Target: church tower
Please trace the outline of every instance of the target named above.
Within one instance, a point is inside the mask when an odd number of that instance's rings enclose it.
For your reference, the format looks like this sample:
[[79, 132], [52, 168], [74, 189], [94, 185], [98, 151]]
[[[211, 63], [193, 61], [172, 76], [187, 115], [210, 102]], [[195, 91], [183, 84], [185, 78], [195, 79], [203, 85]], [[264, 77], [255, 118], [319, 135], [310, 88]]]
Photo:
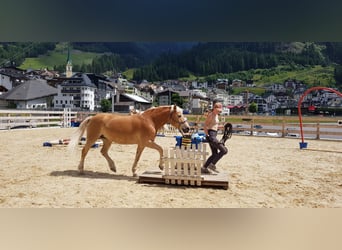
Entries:
[[70, 55], [70, 48], [68, 45], [68, 54], [66, 68], [66, 77], [69, 78], [71, 77], [73, 73], [72, 72], [72, 63]]

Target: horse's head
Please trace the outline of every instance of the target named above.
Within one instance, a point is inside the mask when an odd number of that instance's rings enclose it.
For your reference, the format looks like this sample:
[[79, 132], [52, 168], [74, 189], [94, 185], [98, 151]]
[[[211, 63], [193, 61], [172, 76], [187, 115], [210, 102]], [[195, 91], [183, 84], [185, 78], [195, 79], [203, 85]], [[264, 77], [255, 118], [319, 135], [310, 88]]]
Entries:
[[175, 105], [172, 105], [171, 108], [170, 118], [169, 120], [172, 126], [173, 126], [179, 129], [182, 134], [184, 133], [188, 133], [190, 129], [190, 127], [185, 116], [183, 114], [183, 110]]

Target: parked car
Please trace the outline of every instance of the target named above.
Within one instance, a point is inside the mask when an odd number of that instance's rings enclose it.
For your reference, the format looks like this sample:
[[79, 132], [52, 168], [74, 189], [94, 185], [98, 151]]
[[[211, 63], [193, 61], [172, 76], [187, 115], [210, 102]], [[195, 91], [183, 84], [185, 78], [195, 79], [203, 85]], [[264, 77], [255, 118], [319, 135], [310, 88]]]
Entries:
[[263, 128], [262, 125], [257, 125], [259, 124], [255, 125], [254, 124], [254, 128], [258, 129], [262, 129]]

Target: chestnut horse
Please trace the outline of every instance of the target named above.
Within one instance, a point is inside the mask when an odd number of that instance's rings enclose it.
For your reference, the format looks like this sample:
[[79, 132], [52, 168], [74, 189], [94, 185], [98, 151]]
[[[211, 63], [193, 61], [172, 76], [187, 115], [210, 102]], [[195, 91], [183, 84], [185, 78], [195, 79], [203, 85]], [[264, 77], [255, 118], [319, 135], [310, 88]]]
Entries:
[[137, 164], [142, 153], [145, 147], [155, 149], [159, 152], [160, 156], [159, 168], [162, 170], [164, 166], [162, 157], [163, 155], [163, 148], [154, 142], [157, 132], [164, 124], [169, 123], [180, 130], [181, 133], [187, 133], [190, 127], [183, 115], [182, 109], [174, 105], [169, 106], [153, 107], [139, 114], [125, 115], [106, 113], [101, 113], [86, 118], [80, 125], [78, 129], [72, 138], [68, 146], [70, 148], [75, 148], [85, 131], [87, 135], [86, 143], [82, 149], [81, 158], [78, 168], [81, 174], [83, 173], [84, 167], [84, 161], [87, 154], [92, 145], [100, 138], [103, 142], [101, 152], [107, 161], [110, 169], [116, 173], [116, 167], [114, 161], [108, 156], [108, 151], [113, 141], [114, 142], [120, 144], [137, 144], [137, 148], [134, 162], [132, 168], [133, 176], [137, 177]]

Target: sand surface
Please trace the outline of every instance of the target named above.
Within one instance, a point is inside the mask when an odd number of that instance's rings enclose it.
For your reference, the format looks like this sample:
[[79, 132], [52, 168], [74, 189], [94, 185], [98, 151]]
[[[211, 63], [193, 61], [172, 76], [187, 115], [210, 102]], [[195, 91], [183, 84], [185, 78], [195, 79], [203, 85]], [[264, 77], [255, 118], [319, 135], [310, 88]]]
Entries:
[[[234, 135], [226, 144], [230, 151], [217, 165], [218, 169], [228, 172], [229, 190], [202, 187], [193, 187], [138, 183], [136, 178], [132, 177], [131, 168], [135, 155], [136, 145], [123, 145], [113, 144], [109, 152], [117, 167], [117, 174], [110, 171], [105, 160], [100, 152], [100, 148], [91, 149], [85, 161], [85, 175], [79, 175], [77, 169], [80, 156], [81, 145], [75, 153], [70, 153], [65, 146], [43, 147], [43, 143], [53, 140], [70, 138], [76, 128], [48, 128], [44, 129], [28, 129], [5, 131], [0, 131], [0, 207], [7, 208], [55, 207], [78, 208], [94, 207], [109, 208], [191, 208], [268, 207], [285, 208], [308, 207], [342, 207], [342, 141], [308, 140], [308, 150], [299, 150], [299, 139], [272, 138]], [[138, 165], [138, 173], [158, 166], [159, 156], [157, 151], [146, 148], [143, 153]], [[177, 141], [171, 136], [156, 137], [156, 142], [164, 147], [173, 147]]]

